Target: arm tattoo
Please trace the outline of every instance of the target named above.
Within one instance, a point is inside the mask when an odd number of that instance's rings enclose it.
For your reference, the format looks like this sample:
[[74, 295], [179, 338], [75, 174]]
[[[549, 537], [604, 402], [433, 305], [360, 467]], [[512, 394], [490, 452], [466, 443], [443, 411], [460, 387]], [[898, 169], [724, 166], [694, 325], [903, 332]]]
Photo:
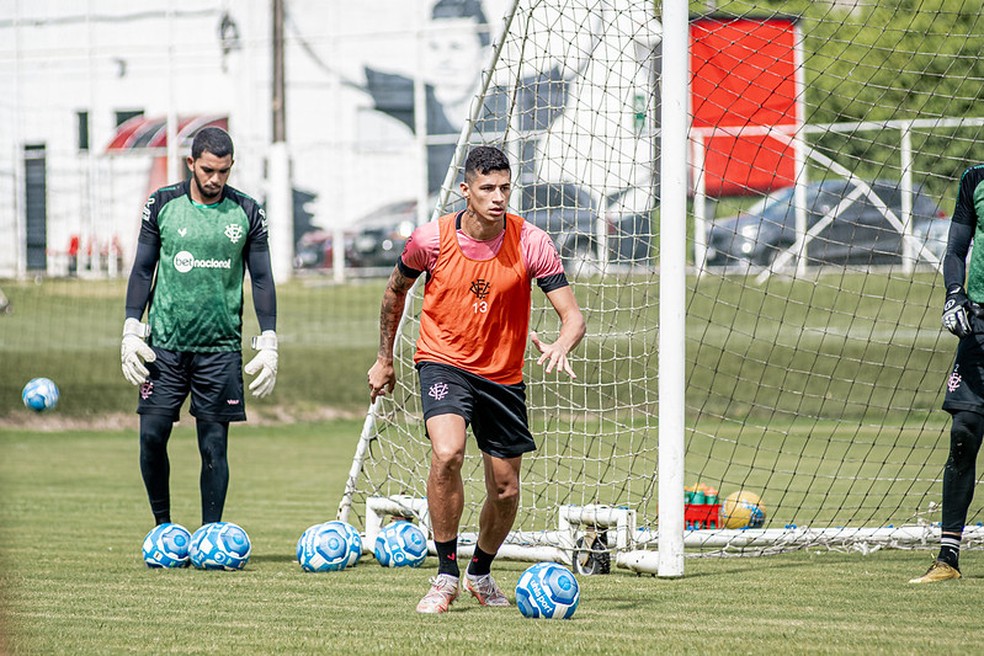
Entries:
[[396, 268], [391, 275], [384, 293], [380, 311], [380, 329], [379, 358], [392, 360], [396, 332], [403, 314], [406, 295], [414, 283], [414, 279], [406, 277]]

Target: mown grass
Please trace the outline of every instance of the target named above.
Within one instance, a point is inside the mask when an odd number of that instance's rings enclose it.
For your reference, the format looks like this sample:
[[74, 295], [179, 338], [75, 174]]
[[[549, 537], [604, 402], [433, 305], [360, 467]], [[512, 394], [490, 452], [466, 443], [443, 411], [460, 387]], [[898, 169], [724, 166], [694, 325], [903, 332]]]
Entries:
[[[515, 609], [481, 609], [473, 600], [462, 598], [445, 617], [420, 617], [413, 610], [437, 564], [430, 558], [420, 570], [383, 569], [366, 555], [355, 569], [324, 575], [303, 573], [293, 559], [296, 540], [308, 525], [334, 517], [360, 427], [358, 420], [275, 426], [235, 426], [230, 447], [232, 482], [224, 519], [242, 524], [253, 540], [253, 556], [243, 572], [163, 571], [144, 568], [138, 550], [151, 519], [138, 471], [136, 435], [131, 431], [0, 432], [0, 624], [9, 654], [222, 653], [279, 654], [333, 653], [622, 654], [683, 653], [964, 653], [984, 637], [976, 606], [984, 590], [984, 558], [974, 550], [963, 555], [963, 581], [926, 587], [909, 586], [906, 581], [928, 566], [926, 551], [884, 551], [873, 553], [802, 552], [762, 558], [688, 559], [684, 578], [665, 580], [618, 570], [607, 576], [581, 577], [582, 604], [570, 622], [525, 621]], [[198, 459], [192, 426], [179, 424], [171, 443], [174, 519], [194, 529], [198, 520]], [[502, 562], [495, 569], [509, 596], [525, 564]]]

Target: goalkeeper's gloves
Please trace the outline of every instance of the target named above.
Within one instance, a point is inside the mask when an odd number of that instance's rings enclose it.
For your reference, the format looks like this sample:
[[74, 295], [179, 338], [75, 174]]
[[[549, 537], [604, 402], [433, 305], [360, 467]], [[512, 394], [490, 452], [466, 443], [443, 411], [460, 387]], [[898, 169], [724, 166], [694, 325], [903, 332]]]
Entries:
[[959, 285], [954, 285], [948, 288], [942, 316], [942, 326], [961, 339], [973, 333], [967, 310], [972, 305], [963, 287]]
[[156, 361], [156, 355], [152, 348], [146, 343], [145, 339], [150, 333], [150, 327], [135, 318], [127, 318], [124, 323], [121, 348], [121, 362], [123, 375], [132, 385], [139, 385], [146, 382], [149, 372], [144, 363]]
[[251, 393], [258, 398], [262, 398], [270, 394], [275, 387], [278, 362], [278, 341], [275, 331], [267, 330], [262, 332], [260, 336], [252, 338], [252, 347], [259, 352], [244, 368], [245, 373], [250, 375], [257, 374], [249, 386]]

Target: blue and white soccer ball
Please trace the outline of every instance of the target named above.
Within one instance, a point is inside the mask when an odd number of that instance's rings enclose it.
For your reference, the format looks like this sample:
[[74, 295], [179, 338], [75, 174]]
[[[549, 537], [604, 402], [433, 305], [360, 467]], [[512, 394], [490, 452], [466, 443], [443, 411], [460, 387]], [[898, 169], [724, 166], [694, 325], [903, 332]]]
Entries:
[[516, 591], [516, 600], [517, 606], [524, 617], [550, 619], [570, 619], [579, 605], [579, 586], [573, 573], [565, 567], [555, 563], [544, 562], [535, 564], [524, 571], [517, 582]]
[[145, 537], [142, 547], [142, 557], [147, 566], [153, 568], [175, 568], [188, 566], [190, 557], [190, 546], [192, 539], [191, 533], [183, 526], [173, 523], [166, 523], [155, 526]]
[[406, 520], [397, 520], [383, 527], [376, 538], [374, 548], [374, 555], [379, 564], [385, 567], [418, 567], [423, 564], [428, 554], [428, 548], [425, 534], [419, 527]]
[[345, 536], [348, 547], [348, 561], [345, 567], [352, 567], [356, 565], [361, 558], [363, 546], [362, 536], [356, 528], [347, 522], [339, 520], [334, 520], [326, 523], [335, 528]]
[[39, 377], [31, 380], [25, 385], [22, 391], [22, 398], [23, 402], [26, 407], [39, 413], [53, 409], [57, 404], [60, 396], [58, 387], [52, 380], [43, 377]]
[[242, 569], [248, 562], [251, 551], [251, 542], [246, 532], [238, 525], [228, 522], [213, 522], [202, 526], [192, 534], [190, 550], [190, 562], [198, 569], [213, 569], [233, 571]]
[[314, 525], [305, 530], [297, 543], [297, 555], [299, 564], [304, 571], [315, 572], [340, 571], [348, 566], [350, 557], [350, 546], [348, 533], [344, 529], [341, 522], [327, 522], [320, 524]]

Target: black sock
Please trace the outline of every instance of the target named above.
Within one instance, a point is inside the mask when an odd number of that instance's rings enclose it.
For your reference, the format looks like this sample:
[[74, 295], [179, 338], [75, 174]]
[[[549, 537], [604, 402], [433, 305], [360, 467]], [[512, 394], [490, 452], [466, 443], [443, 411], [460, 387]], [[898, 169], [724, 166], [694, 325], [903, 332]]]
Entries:
[[476, 545], [473, 557], [468, 567], [467, 574], [474, 576], [480, 576], [489, 575], [491, 564], [494, 559], [496, 554], [490, 554], [483, 551]]
[[439, 560], [439, 567], [438, 574], [447, 574], [456, 577], [460, 577], [460, 572], [457, 560], [457, 538], [444, 542], [434, 542]]
[[229, 422], [206, 421], [199, 419], [196, 423], [198, 442], [201, 459], [200, 486], [202, 517], [203, 524], [221, 521], [229, 483], [229, 469], [227, 455], [228, 434]]
[[938, 559], [959, 570], [960, 538], [949, 536], [942, 536], [941, 543]]
[[168, 416], [144, 414], [140, 416], [140, 426], [139, 430], [140, 448], [139, 462], [142, 476], [155, 522], [158, 525], [170, 522], [169, 465], [167, 446], [173, 424], [172, 419]]

